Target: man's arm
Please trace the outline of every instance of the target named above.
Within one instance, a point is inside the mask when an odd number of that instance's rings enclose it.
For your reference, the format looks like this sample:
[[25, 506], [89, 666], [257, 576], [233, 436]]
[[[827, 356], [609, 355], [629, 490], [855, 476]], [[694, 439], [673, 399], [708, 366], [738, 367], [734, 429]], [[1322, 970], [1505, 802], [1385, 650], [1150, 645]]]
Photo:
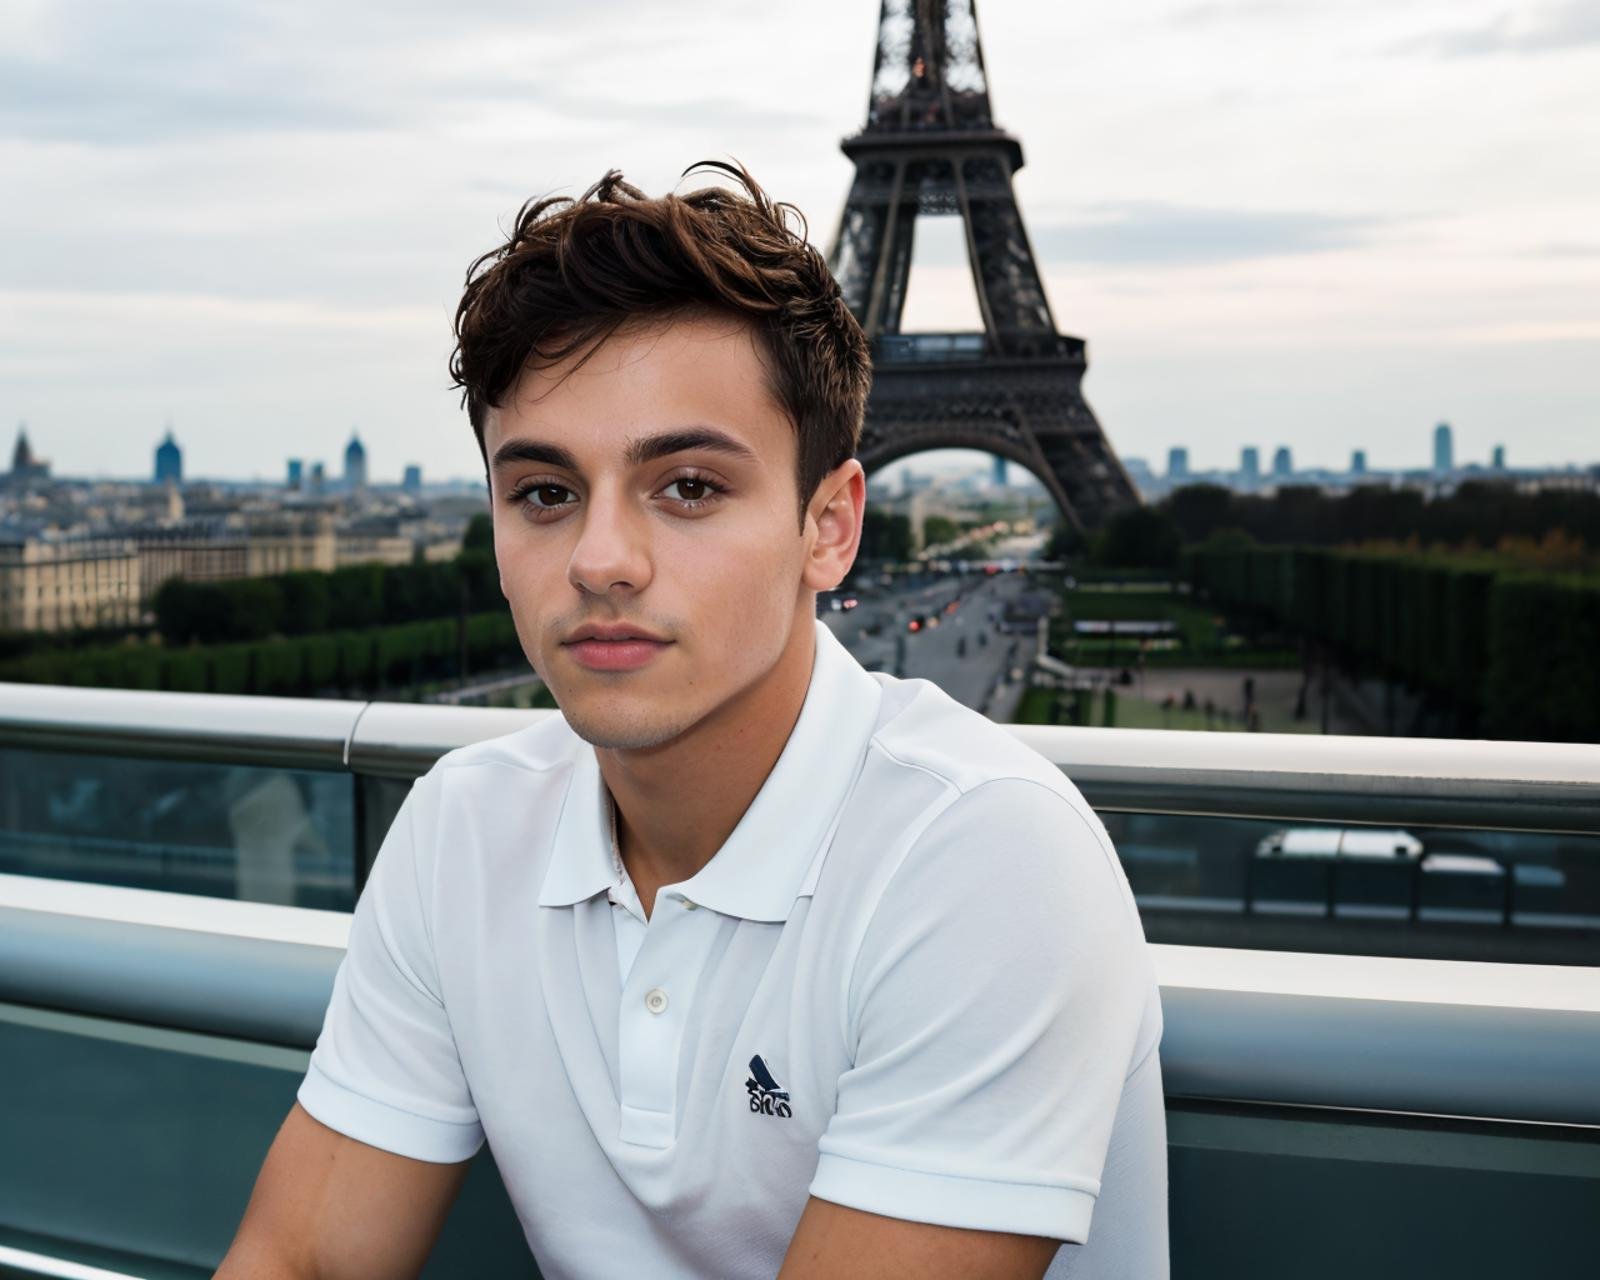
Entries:
[[894, 1277], [917, 1277], [921, 1280], [1040, 1280], [1062, 1242], [1044, 1237], [943, 1227], [877, 1215], [814, 1198], [809, 1199], [785, 1258], [778, 1280], [883, 1280]]
[[1041, 1276], [1063, 1242], [1085, 1245], [1116, 1118], [1135, 1057], [1158, 1031], [1149, 1015], [1156, 988], [1136, 909], [1109, 841], [1081, 797], [1041, 780], [1017, 777], [986, 780], [958, 797], [919, 834], [890, 873], [858, 948], [844, 1002], [850, 1062], [839, 1078], [835, 1110], [819, 1140], [819, 1165], [783, 1270], [785, 1280], [834, 1275]]
[[296, 1101], [269, 1150], [235, 1238], [216, 1275], [217, 1280], [394, 1280], [419, 1274], [466, 1175], [470, 1162], [436, 1163], [393, 1154], [341, 1134], [317, 1121]]

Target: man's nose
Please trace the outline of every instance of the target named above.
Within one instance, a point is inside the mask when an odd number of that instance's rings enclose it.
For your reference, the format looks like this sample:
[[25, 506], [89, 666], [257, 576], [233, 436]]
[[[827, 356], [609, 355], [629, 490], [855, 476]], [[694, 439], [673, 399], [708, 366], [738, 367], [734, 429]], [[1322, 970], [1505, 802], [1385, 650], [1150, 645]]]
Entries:
[[569, 562], [569, 582], [579, 590], [591, 594], [607, 594], [615, 588], [638, 591], [646, 585], [650, 576], [648, 545], [648, 513], [637, 510], [626, 495], [595, 489], [579, 514], [580, 532]]

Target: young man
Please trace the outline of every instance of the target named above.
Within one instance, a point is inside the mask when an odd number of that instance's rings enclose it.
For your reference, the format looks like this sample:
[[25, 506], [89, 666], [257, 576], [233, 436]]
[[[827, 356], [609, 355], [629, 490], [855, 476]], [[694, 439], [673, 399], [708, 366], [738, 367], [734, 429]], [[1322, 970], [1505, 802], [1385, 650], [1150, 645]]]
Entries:
[[870, 379], [868, 346], [821, 259], [742, 169], [742, 186], [648, 200], [613, 172], [580, 198], [526, 206], [508, 242], [469, 270], [452, 363], [489, 471], [498, 570], [525, 651], [562, 710], [527, 730], [448, 753], [415, 785], [384, 843], [356, 911], [325, 1025], [294, 1108], [270, 1151], [222, 1276], [400, 1277], [419, 1270], [473, 1155], [487, 1139], [545, 1277], [1084, 1277], [1156, 1280], [1168, 1274], [1159, 998], [1135, 907], [1104, 827], [1060, 770], [928, 682], [866, 673], [815, 616], [815, 593], [837, 587], [855, 560], [864, 509], [864, 471], [854, 457]]

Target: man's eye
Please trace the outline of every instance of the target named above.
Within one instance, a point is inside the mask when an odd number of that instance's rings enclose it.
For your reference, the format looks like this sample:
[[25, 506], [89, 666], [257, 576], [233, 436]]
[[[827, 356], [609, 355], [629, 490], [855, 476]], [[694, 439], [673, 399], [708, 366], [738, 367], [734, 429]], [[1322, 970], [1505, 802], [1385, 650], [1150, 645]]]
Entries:
[[718, 501], [726, 491], [724, 486], [706, 477], [694, 475], [680, 476], [669, 482], [663, 491], [679, 487], [684, 496], [673, 499], [680, 507], [694, 509], [708, 506]]
[[553, 483], [546, 482], [521, 485], [509, 496], [512, 503], [524, 503], [536, 510], [550, 510], [569, 503], [563, 495], [571, 496], [572, 491], [565, 486]]
[[691, 503], [704, 500], [717, 491], [710, 481], [699, 477], [681, 477], [669, 483], [667, 488], [680, 487], [680, 500]]

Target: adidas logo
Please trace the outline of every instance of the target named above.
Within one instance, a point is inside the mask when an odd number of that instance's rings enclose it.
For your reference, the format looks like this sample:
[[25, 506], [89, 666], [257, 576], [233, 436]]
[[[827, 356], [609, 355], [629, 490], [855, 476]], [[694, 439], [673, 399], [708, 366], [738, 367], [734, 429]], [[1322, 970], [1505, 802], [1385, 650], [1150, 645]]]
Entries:
[[750, 1110], [755, 1113], [775, 1116], [779, 1118], [791, 1118], [792, 1112], [788, 1092], [781, 1089], [763, 1059], [758, 1055], [749, 1060], [751, 1075], [745, 1083], [749, 1098]]

